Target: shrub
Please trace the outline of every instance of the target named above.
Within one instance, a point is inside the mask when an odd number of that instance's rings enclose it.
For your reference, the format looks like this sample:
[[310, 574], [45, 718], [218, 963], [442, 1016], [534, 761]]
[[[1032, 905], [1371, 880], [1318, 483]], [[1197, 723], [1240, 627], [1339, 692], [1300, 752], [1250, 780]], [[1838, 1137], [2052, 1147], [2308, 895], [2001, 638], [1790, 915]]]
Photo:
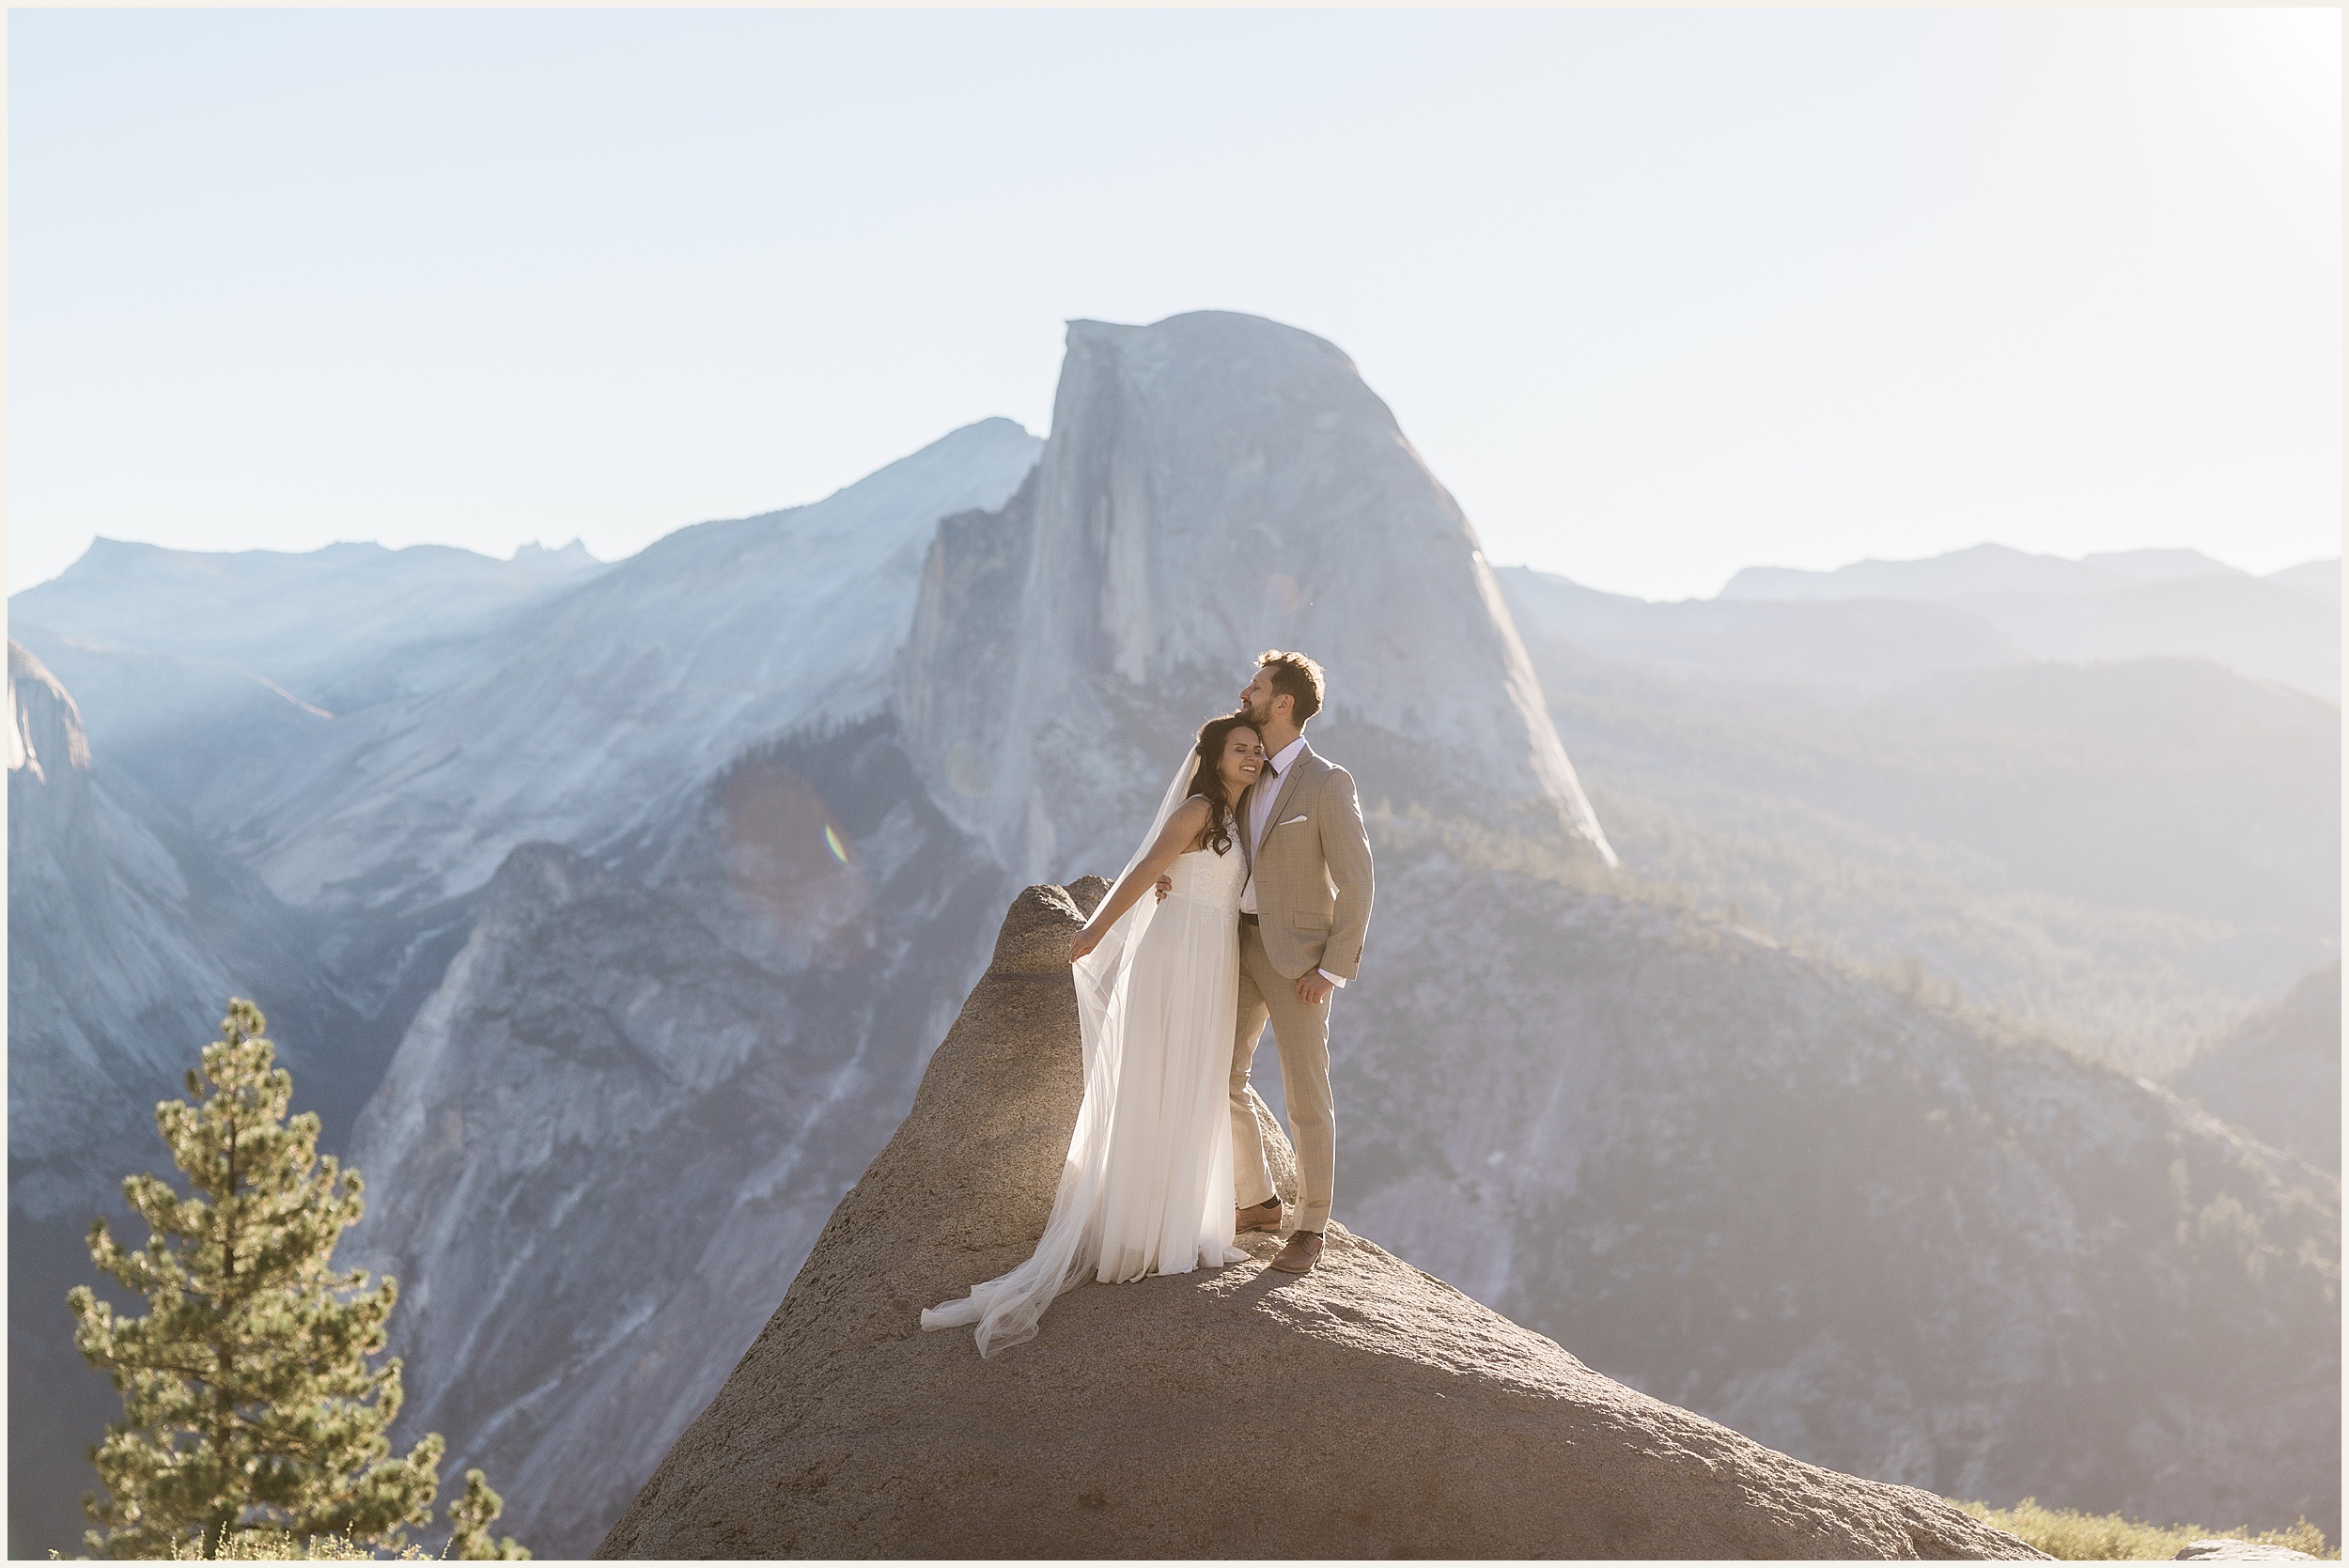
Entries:
[[2118, 1514], [2092, 1515], [2073, 1510], [2046, 1508], [2028, 1497], [2008, 1511], [1976, 1501], [1956, 1501], [1959, 1508], [2056, 1559], [2078, 1560], [2146, 1560], [2173, 1559], [2179, 1550], [2199, 1539], [2230, 1538], [2282, 1546], [2317, 1557], [2339, 1559], [2339, 1547], [2328, 1548], [2322, 1530], [2302, 1518], [2293, 1528], [2251, 1533], [2246, 1526], [2221, 1531], [2190, 1525], [2160, 1526], [2127, 1520]]

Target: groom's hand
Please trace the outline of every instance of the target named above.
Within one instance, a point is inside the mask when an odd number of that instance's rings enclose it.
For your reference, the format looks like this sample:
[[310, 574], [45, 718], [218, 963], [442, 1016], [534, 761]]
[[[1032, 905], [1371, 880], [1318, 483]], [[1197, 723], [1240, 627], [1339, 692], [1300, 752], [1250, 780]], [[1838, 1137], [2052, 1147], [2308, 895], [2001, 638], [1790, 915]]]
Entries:
[[1172, 892], [1172, 882], [1171, 874], [1162, 874], [1153, 885], [1157, 900], [1163, 901]]
[[1317, 969], [1309, 970], [1295, 982], [1295, 994], [1300, 1001], [1309, 1006], [1318, 1006], [1326, 1001], [1336, 988], [1335, 983], [1327, 978]]

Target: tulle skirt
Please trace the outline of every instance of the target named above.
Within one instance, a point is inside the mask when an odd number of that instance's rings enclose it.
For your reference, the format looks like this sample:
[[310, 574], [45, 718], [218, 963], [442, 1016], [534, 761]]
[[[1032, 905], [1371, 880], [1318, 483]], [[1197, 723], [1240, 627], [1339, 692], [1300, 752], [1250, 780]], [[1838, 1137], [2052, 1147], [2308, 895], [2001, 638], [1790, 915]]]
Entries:
[[974, 1287], [968, 1296], [922, 1312], [925, 1329], [976, 1324], [978, 1347], [985, 1356], [1031, 1338], [1052, 1298], [1090, 1278], [1116, 1283], [1244, 1259], [1234, 1246], [1234, 1188], [1228, 1085], [1236, 1026], [1237, 974], [1237, 911], [1227, 900], [1190, 897], [1178, 889], [1158, 907], [1103, 995], [1088, 1000], [1086, 1081], [1051, 1217], [1034, 1253], [1017, 1269]]

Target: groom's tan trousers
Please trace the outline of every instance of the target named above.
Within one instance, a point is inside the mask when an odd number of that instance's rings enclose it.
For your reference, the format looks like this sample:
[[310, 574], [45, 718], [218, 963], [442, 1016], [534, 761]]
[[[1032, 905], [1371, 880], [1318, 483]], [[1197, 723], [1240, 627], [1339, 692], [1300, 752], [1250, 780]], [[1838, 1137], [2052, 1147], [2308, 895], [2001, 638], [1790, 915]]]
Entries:
[[1310, 1006], [1297, 999], [1294, 981], [1282, 976], [1270, 963], [1257, 924], [1244, 921], [1240, 925], [1237, 1022], [1231, 1078], [1231, 1110], [1236, 1196], [1238, 1206], [1255, 1206], [1276, 1196], [1254, 1113], [1248, 1095], [1251, 1066], [1268, 1017], [1272, 1026], [1282, 1069], [1283, 1094], [1299, 1169], [1299, 1207], [1295, 1228], [1314, 1232], [1325, 1231], [1330, 1210], [1334, 1174], [1334, 1110], [1330, 1080], [1329, 1001]]

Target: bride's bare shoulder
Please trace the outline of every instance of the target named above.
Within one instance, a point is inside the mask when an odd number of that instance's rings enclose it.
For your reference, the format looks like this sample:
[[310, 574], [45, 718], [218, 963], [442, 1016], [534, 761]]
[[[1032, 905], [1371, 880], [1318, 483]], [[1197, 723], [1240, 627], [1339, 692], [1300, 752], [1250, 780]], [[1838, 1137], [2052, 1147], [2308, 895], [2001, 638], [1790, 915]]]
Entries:
[[1169, 816], [1166, 830], [1169, 834], [1179, 834], [1185, 854], [1200, 847], [1207, 828], [1211, 813], [1210, 803], [1206, 796], [1194, 794], [1187, 798]]

